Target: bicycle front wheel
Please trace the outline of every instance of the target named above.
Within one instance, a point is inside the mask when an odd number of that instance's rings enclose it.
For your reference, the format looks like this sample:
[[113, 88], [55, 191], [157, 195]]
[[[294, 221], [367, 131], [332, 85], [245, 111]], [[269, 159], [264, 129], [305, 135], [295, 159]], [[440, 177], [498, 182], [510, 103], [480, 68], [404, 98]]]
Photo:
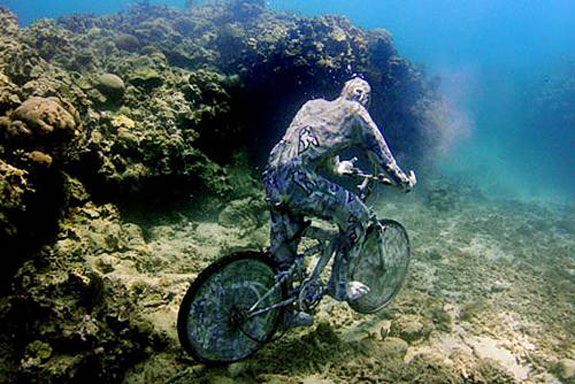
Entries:
[[255, 252], [241, 252], [223, 258], [213, 263], [197, 277], [186, 294], [180, 307], [178, 315], [178, 335], [183, 348], [200, 362], [211, 364], [225, 364], [243, 359], [254, 353], [270, 340], [275, 332], [284, 309], [283, 307], [275, 308], [247, 319], [241, 320], [241, 314], [246, 312], [259, 300], [267, 294], [268, 296], [258, 305], [258, 309], [266, 308], [281, 301], [285, 295], [284, 287], [277, 288], [270, 292], [276, 283], [276, 270], [269, 255]]
[[368, 228], [362, 250], [351, 270], [351, 280], [362, 282], [370, 288], [370, 292], [356, 301], [349, 301], [350, 307], [359, 313], [374, 313], [385, 307], [400, 290], [407, 273], [410, 257], [410, 247], [407, 232], [401, 224], [392, 220], [381, 220], [377, 225], [373, 225]]

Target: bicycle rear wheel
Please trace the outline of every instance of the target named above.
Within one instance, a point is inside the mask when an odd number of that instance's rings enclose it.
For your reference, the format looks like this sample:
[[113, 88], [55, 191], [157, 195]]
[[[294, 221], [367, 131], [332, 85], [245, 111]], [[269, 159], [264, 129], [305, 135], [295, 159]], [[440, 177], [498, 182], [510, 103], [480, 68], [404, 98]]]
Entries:
[[410, 247], [407, 232], [401, 224], [393, 220], [381, 220], [378, 225], [373, 225], [368, 228], [362, 251], [355, 263], [351, 268], [351, 280], [362, 282], [370, 288], [370, 293], [355, 301], [349, 302], [350, 307], [359, 313], [374, 313], [385, 307], [400, 290], [407, 273], [410, 257]]
[[[283, 307], [273, 309], [238, 323], [238, 315], [247, 310], [276, 285], [276, 270], [269, 254], [247, 251], [230, 255], [213, 263], [198, 276], [187, 292], [180, 307], [178, 315], [178, 335], [183, 348], [200, 362], [211, 364], [225, 364], [243, 359], [254, 353], [270, 340], [275, 332], [284, 309]], [[257, 308], [265, 308], [282, 301], [286, 294], [284, 286], [274, 290]]]

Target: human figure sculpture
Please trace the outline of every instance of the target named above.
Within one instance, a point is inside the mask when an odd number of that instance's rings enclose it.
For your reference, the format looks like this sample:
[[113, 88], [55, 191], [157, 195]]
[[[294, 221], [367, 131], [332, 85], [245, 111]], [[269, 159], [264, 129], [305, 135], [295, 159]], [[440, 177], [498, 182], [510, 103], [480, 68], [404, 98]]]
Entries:
[[[315, 217], [334, 222], [345, 235], [346, 242], [337, 250], [328, 289], [330, 295], [338, 301], [358, 299], [369, 292], [369, 287], [359, 281], [350, 281], [348, 268], [358, 251], [354, 246], [363, 240], [369, 221], [369, 210], [357, 195], [328, 179], [329, 174], [340, 175], [348, 173], [353, 167], [354, 159], [340, 162], [339, 155], [348, 149], [357, 148], [363, 151], [380, 173], [384, 173], [395, 184], [403, 187], [405, 191], [410, 191], [417, 182], [412, 170], [409, 176], [400, 169], [380, 131], [366, 109], [370, 99], [371, 87], [364, 79], [355, 78], [346, 82], [340, 96], [332, 101], [317, 99], [306, 102], [298, 112], [281, 140], [272, 150], [263, 177], [271, 213], [271, 252], [281, 272], [287, 270], [296, 259], [298, 240], [292, 238], [301, 231], [305, 216]], [[297, 327], [297, 322], [310, 323], [311, 316], [304, 313], [295, 314], [291, 312], [291, 322]]]

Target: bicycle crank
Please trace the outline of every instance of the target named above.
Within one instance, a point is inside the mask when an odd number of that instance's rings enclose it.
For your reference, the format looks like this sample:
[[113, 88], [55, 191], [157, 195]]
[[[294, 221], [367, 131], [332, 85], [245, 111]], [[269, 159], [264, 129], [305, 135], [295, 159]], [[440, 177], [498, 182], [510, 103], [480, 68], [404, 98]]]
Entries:
[[316, 308], [323, 297], [327, 292], [327, 290], [319, 279], [314, 279], [312, 280], [308, 280], [303, 283], [298, 298], [298, 303], [300, 310], [308, 313], [312, 311]]

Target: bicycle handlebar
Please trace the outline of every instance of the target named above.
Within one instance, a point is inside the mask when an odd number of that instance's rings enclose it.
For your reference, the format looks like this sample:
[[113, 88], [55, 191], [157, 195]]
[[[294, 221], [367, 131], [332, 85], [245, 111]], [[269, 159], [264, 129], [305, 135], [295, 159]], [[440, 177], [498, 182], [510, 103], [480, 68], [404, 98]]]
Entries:
[[374, 175], [363, 172], [361, 169], [356, 168], [352, 168], [350, 172], [346, 172], [347, 175], [360, 177], [364, 179], [364, 183], [366, 179], [368, 182], [375, 181], [388, 185], [395, 186], [398, 185], [395, 183], [389, 178], [381, 174], [379, 175]]
[[363, 172], [360, 168], [352, 168], [348, 171], [343, 173], [343, 175], [346, 175], [363, 178], [363, 182], [359, 185], [357, 187], [360, 191], [359, 195], [362, 201], [366, 200], [369, 194], [369, 186], [370, 182], [375, 181], [384, 184], [393, 186], [397, 186], [397, 184], [387, 177], [383, 175], [374, 175]]

